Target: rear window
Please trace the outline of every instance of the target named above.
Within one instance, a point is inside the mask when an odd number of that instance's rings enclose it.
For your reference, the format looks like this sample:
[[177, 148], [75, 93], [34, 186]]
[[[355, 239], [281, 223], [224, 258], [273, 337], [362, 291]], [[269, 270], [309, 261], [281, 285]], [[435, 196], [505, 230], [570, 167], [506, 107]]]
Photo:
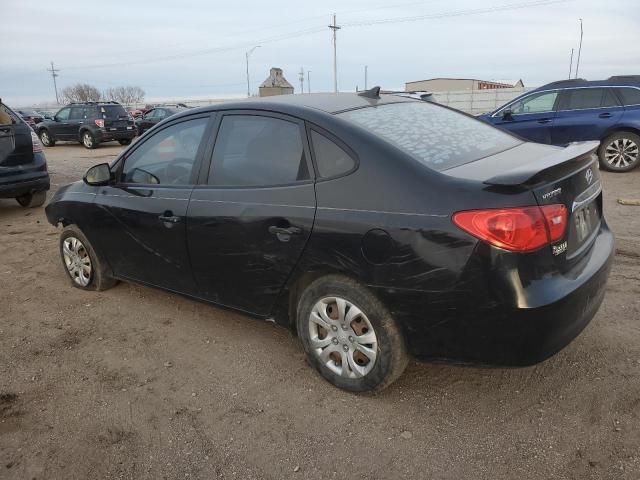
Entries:
[[0, 104], [0, 125], [9, 125], [21, 122], [20, 118], [8, 107], [1, 103]]
[[100, 110], [104, 118], [111, 119], [116, 119], [124, 117], [124, 118], [128, 118], [128, 115], [125, 109], [120, 105], [104, 105], [99, 107]]
[[407, 103], [390, 104], [354, 110], [337, 114], [343, 118], [349, 120], [376, 134], [412, 156], [427, 166], [439, 171], [451, 168], [483, 158], [517, 146], [523, 142], [514, 137], [480, 121], [440, 106], [434, 105], [427, 102], [411, 102]]

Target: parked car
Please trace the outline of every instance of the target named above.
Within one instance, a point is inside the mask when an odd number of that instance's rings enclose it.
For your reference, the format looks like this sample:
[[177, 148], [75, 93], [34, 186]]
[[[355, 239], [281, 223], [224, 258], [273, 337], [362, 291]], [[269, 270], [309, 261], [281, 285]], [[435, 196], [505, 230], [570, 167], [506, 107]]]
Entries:
[[151, 109], [140, 116], [135, 120], [135, 124], [138, 135], [141, 135], [158, 123], [165, 119], [186, 109], [185, 107], [175, 106], [159, 106]]
[[139, 117], [143, 115], [145, 111], [141, 109], [137, 108], [130, 108], [126, 110], [128, 111], [128, 113], [134, 120]]
[[33, 127], [44, 120], [44, 116], [32, 110], [17, 110], [17, 112], [29, 126]]
[[563, 145], [577, 141], [596, 140], [601, 142], [598, 152], [601, 168], [612, 171], [625, 172], [636, 168], [640, 163], [640, 76], [615, 76], [606, 80], [588, 81], [581, 79], [554, 82], [526, 93], [511, 101], [493, 112], [479, 116], [482, 120], [519, 135], [530, 141], [555, 145]]
[[111, 141], [117, 141], [122, 145], [128, 145], [135, 136], [134, 122], [129, 116], [123, 106], [116, 102], [99, 102], [72, 103], [64, 107], [56, 113], [52, 120], [46, 120], [36, 125], [35, 129], [44, 147], [53, 147], [57, 141], [76, 141], [81, 143], [88, 149], [96, 148], [100, 143]]
[[121, 280], [138, 282], [239, 310], [261, 319], [270, 319], [297, 332], [310, 363], [331, 383], [353, 392], [384, 388], [403, 372], [410, 354], [420, 358], [510, 366], [538, 363], [566, 346], [589, 322], [602, 302], [613, 254], [613, 237], [603, 216], [601, 186], [595, 154], [598, 142], [583, 142], [564, 148], [529, 143], [452, 109], [432, 103], [392, 95], [380, 96], [377, 89], [359, 94], [291, 95], [228, 103], [180, 112], [159, 124], [111, 162], [89, 168], [83, 180], [60, 188], [45, 210], [50, 223], [61, 226], [60, 258], [73, 286], [87, 290], [105, 290]]
[[50, 180], [47, 168], [46, 158], [42, 150], [42, 145], [34, 132], [18, 113], [13, 111], [0, 100], [0, 198], [15, 198], [22, 207], [39, 207], [46, 201], [46, 192], [50, 187]]

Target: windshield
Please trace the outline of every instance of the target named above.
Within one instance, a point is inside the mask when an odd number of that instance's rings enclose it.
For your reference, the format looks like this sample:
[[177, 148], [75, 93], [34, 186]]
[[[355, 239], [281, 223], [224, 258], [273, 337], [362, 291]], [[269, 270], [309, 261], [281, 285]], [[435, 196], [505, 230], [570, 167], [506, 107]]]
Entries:
[[353, 122], [376, 134], [412, 156], [427, 166], [439, 171], [458, 166], [515, 147], [522, 141], [489, 125], [452, 110], [426, 102], [408, 102], [370, 107], [339, 113], [340, 117]]
[[128, 118], [128, 115], [125, 109], [120, 105], [104, 105], [100, 107], [103, 118], [114, 119], [121, 118], [123, 117]]

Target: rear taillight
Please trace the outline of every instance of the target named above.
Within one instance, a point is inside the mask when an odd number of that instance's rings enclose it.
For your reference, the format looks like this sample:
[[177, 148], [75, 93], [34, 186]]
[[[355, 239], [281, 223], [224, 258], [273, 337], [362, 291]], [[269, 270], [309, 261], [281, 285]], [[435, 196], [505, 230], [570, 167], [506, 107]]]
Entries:
[[31, 131], [32, 146], [33, 152], [34, 153], [42, 152], [43, 148], [41, 143], [38, 137], [34, 131]]
[[543, 246], [561, 239], [565, 231], [567, 220], [566, 206], [560, 204], [541, 206], [536, 206], [464, 211], [458, 212], [453, 215], [453, 222], [459, 227], [472, 235], [497, 247], [516, 252], [526, 252], [535, 250]]
[[95, 119], [95, 123], [98, 127], [103, 128], [104, 128], [104, 119]]

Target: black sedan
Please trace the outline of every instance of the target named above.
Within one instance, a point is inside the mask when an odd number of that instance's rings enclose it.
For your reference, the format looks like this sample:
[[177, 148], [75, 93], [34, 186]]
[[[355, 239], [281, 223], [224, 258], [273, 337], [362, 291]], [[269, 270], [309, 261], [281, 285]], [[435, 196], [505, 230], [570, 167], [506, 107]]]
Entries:
[[613, 253], [613, 237], [602, 215], [602, 193], [595, 151], [598, 143], [581, 143], [564, 148], [528, 143], [475, 119], [439, 105], [391, 95], [380, 97], [377, 89], [360, 94], [293, 95], [198, 108], [171, 117], [126, 150], [113, 163], [94, 166], [82, 181], [61, 188], [46, 209], [49, 222], [63, 227], [60, 242], [61, 261], [74, 287], [101, 291], [121, 280], [143, 283], [275, 321], [298, 333], [311, 364], [328, 380], [343, 389], [359, 391], [385, 388], [403, 372], [410, 354], [419, 358], [499, 365], [531, 365], [561, 350], [586, 327], [602, 302]]
[[138, 135], [141, 135], [148, 130], [160, 122], [175, 114], [179, 113], [186, 110], [186, 108], [177, 106], [173, 107], [156, 107], [138, 116], [135, 120], [135, 124]]

